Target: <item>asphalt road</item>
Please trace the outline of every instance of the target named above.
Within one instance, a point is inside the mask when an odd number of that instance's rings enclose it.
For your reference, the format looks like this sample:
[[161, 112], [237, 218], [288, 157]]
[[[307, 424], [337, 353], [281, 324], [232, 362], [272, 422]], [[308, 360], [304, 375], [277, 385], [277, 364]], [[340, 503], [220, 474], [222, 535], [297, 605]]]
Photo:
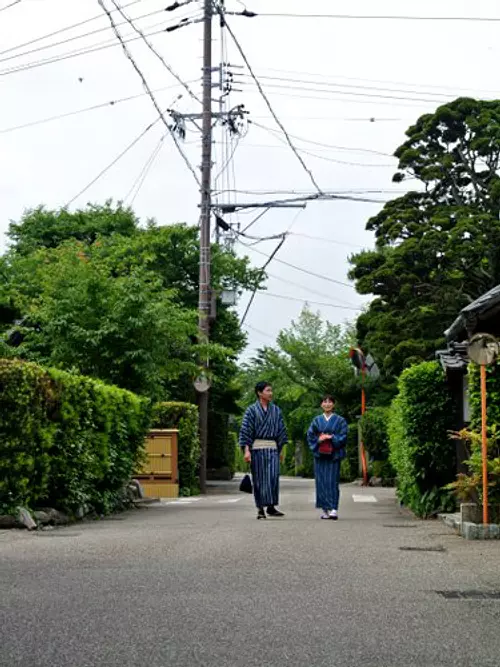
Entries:
[[[469, 543], [455, 536], [438, 522], [420, 522], [398, 512], [392, 490], [343, 486], [339, 522], [320, 521], [312, 503], [313, 487], [307, 480], [283, 481], [282, 507], [287, 513], [286, 519], [256, 521], [251, 498], [240, 496], [232, 484], [202, 499], [135, 511], [109, 520], [39, 533], [0, 531], [0, 666], [5, 667], [197, 667], [333, 667], [445, 667], [463, 665], [497, 667], [500, 661], [500, 599], [446, 599], [436, 591], [500, 591], [500, 542]], [[400, 547], [441, 549], [432, 551], [404, 550]]]

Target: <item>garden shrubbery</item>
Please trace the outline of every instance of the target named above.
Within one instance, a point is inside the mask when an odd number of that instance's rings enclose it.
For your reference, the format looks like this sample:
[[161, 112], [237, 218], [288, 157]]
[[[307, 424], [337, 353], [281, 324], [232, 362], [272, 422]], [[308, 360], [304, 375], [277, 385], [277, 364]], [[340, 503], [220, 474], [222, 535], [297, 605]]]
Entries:
[[443, 371], [437, 362], [425, 362], [406, 369], [399, 378], [398, 386], [399, 392], [392, 404], [389, 422], [389, 435], [390, 461], [397, 474], [397, 491], [400, 501], [418, 515], [424, 517], [431, 516], [454, 506], [454, 500], [443, 487], [454, 479], [456, 470], [455, 443], [449, 438], [449, 431], [453, 428], [455, 411], [455, 407], [446, 383]]
[[143, 456], [144, 440], [150, 421], [150, 402], [129, 392], [90, 378], [13, 359], [0, 359], [0, 510], [7, 511], [19, 505], [30, 507], [50, 506], [71, 513], [79, 511], [105, 513], [115, 509], [123, 498], [123, 488], [134, 473]]

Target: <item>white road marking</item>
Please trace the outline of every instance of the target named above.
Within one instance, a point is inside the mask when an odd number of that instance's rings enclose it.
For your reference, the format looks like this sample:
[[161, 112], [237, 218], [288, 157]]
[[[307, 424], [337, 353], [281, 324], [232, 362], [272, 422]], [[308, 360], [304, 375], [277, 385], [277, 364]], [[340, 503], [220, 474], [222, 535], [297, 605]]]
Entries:
[[241, 498], [237, 498], [233, 499], [229, 499], [219, 500], [218, 503], [219, 504], [236, 503], [243, 499]]
[[166, 504], [171, 505], [188, 505], [201, 500], [201, 498], [184, 498], [186, 499], [170, 500], [165, 500]]
[[374, 503], [378, 502], [376, 497], [372, 495], [363, 495], [353, 494], [352, 497], [354, 502], [365, 503]]

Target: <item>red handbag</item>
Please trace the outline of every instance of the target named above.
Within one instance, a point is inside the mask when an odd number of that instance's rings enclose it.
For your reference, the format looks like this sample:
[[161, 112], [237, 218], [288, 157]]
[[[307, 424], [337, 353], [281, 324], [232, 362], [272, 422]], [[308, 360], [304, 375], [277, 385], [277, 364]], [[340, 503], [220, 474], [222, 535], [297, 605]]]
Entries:
[[329, 438], [319, 442], [319, 453], [325, 455], [331, 455], [333, 452], [333, 447], [332, 440], [333, 439]]

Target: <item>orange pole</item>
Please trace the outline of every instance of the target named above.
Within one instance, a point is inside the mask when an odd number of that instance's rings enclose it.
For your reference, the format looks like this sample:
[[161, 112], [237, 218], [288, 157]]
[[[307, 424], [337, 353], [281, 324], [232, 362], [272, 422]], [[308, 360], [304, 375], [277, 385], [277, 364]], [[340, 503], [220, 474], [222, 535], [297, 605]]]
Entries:
[[[366, 410], [366, 397], [364, 383], [365, 381], [366, 369], [363, 357], [363, 363], [361, 371], [362, 380], [361, 397], [361, 414], [364, 415]], [[364, 445], [363, 438], [361, 441], [361, 458], [363, 477], [363, 481], [366, 486], [368, 483], [368, 473], [366, 457], [366, 453]]]
[[488, 494], [488, 455], [487, 432], [487, 394], [486, 371], [486, 366], [481, 364], [480, 368], [481, 390], [481, 414], [482, 436], [482, 466], [483, 488], [483, 524], [489, 524]]

